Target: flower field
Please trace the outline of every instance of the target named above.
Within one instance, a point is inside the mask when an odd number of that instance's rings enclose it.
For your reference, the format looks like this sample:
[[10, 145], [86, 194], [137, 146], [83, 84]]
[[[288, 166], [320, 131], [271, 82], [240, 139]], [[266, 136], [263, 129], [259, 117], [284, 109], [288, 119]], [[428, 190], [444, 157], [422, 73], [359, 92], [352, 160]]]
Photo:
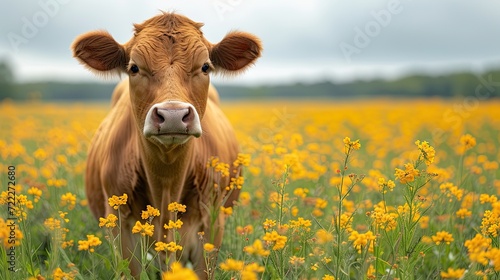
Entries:
[[[489, 100], [473, 103], [459, 100], [416, 99], [391, 101], [387, 100], [225, 103], [223, 107], [235, 129], [243, 151], [238, 162], [244, 174], [227, 188], [241, 188], [240, 199], [233, 208], [214, 207], [211, 211], [222, 211], [227, 216], [223, 247], [216, 248], [200, 234], [211, 279], [488, 279], [500, 277], [500, 172], [500, 100]], [[87, 206], [83, 179], [87, 149], [94, 132], [108, 110], [107, 104], [57, 104], [0, 102], [0, 243], [0, 279], [118, 279], [127, 273], [127, 264], [113, 247], [112, 228], [119, 226], [119, 218], [111, 216], [95, 221]], [[156, 243], [140, 261], [146, 270], [141, 279], [155, 279], [158, 251], [182, 253], [179, 241], [182, 237], [174, 234], [176, 239]], [[132, 231], [146, 240], [153, 229], [147, 223], [162, 211], [184, 211], [183, 205], [173, 202], [172, 209], [143, 209], [144, 221], [139, 221]], [[164, 279], [196, 279], [190, 268], [173, 261], [171, 270], [163, 274]], [[224, 177], [229, 163], [219, 163], [215, 158], [206, 166]], [[181, 219], [164, 226], [174, 231], [183, 225]], [[117, 206], [126, 202], [126, 197], [114, 197], [110, 202]]]

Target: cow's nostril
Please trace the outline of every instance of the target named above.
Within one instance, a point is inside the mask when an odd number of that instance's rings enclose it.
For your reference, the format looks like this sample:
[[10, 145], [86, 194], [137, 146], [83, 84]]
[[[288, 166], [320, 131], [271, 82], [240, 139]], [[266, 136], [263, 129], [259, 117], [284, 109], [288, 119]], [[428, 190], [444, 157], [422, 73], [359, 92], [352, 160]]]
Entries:
[[187, 108], [187, 112], [185, 114], [182, 118], [182, 122], [187, 123], [190, 121], [191, 117], [191, 109], [189, 108]]
[[160, 124], [164, 123], [165, 122], [165, 118], [159, 113], [158, 108], [154, 108], [153, 116], [155, 123]]

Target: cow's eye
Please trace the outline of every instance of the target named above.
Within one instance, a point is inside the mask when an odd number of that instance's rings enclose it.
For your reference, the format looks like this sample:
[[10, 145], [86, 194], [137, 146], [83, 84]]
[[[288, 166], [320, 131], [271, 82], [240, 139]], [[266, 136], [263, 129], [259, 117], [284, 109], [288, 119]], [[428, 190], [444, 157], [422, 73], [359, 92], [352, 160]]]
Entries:
[[130, 72], [133, 74], [137, 74], [139, 71], [139, 67], [136, 65], [134, 64], [130, 66]]
[[210, 65], [208, 63], [204, 63], [206, 64], [203, 64], [202, 69], [201, 67], [202, 72], [207, 73], [208, 73], [209, 69], [210, 71]]

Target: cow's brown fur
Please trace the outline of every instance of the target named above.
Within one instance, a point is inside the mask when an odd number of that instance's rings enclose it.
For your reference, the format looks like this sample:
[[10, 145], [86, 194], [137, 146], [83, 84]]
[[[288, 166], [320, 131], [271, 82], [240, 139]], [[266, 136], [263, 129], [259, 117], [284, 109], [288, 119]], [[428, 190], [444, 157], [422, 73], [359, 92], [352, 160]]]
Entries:
[[[105, 31], [90, 32], [77, 38], [72, 47], [75, 57], [96, 73], [127, 72], [130, 77], [119, 84], [113, 93], [111, 110], [98, 129], [92, 141], [88, 157], [86, 176], [86, 190], [90, 207], [96, 219], [117, 212], [107, 204], [109, 196], [127, 193], [129, 202], [120, 208], [122, 220], [121, 237], [124, 257], [130, 260], [131, 273], [136, 276], [140, 273], [140, 266], [137, 260], [137, 236], [132, 234], [131, 230], [136, 221], [141, 221], [141, 212], [148, 204], [161, 210], [160, 218], [154, 218], [155, 234], [151, 241], [166, 241], [164, 235], [171, 239], [171, 234], [162, 227], [175, 217], [167, 211], [167, 205], [173, 201], [187, 205], [187, 212], [182, 215], [183, 226], [180, 231], [184, 250], [182, 256], [183, 262], [191, 262], [201, 279], [206, 277], [201, 243], [197, 235], [198, 231], [210, 234], [208, 213], [201, 205], [207, 205], [210, 190], [213, 186], [206, 165], [211, 156], [218, 156], [222, 162], [231, 163], [237, 158], [238, 146], [231, 126], [218, 105], [219, 100], [216, 90], [210, 85], [208, 76], [200, 70], [204, 63], [209, 62], [214, 70], [228, 73], [240, 71], [250, 65], [260, 56], [261, 48], [259, 39], [249, 33], [231, 32], [218, 44], [211, 44], [204, 38], [200, 28], [202, 24], [196, 23], [185, 17], [171, 13], [164, 13], [135, 26], [135, 34], [128, 43], [120, 45]], [[185, 144], [167, 145], [143, 137], [144, 122], [148, 111], [152, 105], [169, 100], [185, 102], [193, 105], [201, 119], [202, 136], [198, 138], [191, 137]], [[224, 221], [221, 215], [216, 225], [218, 227], [215, 245], [220, 246]], [[133, 74], [130, 70], [131, 65], [138, 65], [141, 74]], [[228, 201], [229, 206], [237, 197], [237, 192]]]

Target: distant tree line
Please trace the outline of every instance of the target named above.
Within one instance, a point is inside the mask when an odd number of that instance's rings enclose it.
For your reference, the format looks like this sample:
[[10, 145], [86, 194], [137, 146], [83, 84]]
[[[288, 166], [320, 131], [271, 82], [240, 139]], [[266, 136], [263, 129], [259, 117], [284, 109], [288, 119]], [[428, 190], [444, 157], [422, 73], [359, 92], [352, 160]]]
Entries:
[[[303, 99], [319, 98], [326, 99], [385, 97], [398, 98], [433, 97], [447, 98], [473, 96], [479, 94], [483, 97], [494, 98], [500, 97], [500, 70], [492, 70], [479, 75], [466, 72], [438, 76], [420, 75], [413, 75], [394, 80], [385, 80], [379, 79], [368, 81], [356, 81], [345, 83], [335, 83], [328, 81], [309, 84], [299, 83], [284, 85], [262, 86], [249, 87], [216, 85], [223, 99], [261, 99], [284, 98]], [[109, 100], [115, 84], [109, 83], [75, 83], [53, 82], [19, 83], [14, 83], [14, 75], [8, 63], [0, 62], [0, 100], [8, 99], [17, 100], [74, 101], [98, 101]]]

